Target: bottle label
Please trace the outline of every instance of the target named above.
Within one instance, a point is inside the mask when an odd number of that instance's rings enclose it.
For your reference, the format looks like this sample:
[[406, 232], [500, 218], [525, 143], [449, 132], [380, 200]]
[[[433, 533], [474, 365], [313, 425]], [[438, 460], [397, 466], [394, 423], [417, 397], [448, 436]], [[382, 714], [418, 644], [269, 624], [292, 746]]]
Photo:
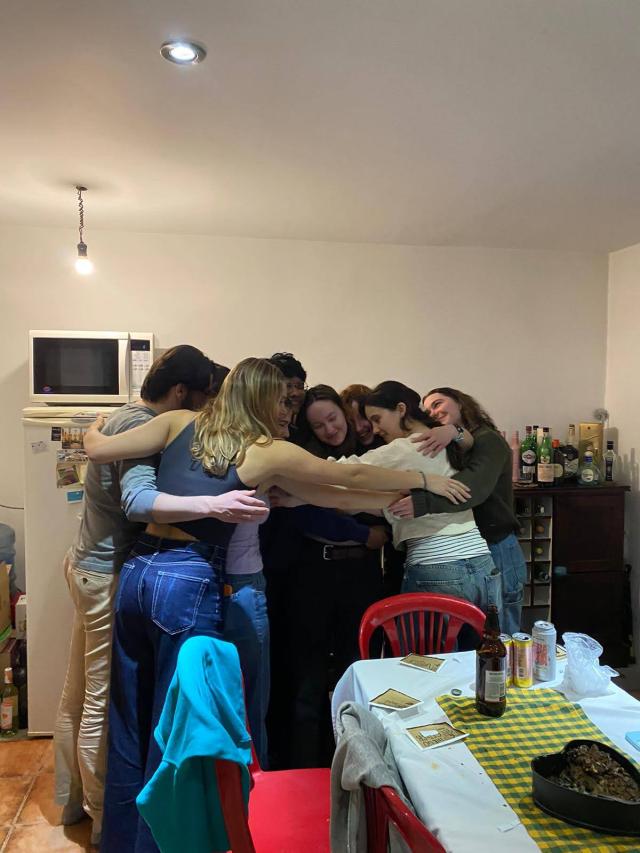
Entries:
[[552, 483], [554, 478], [554, 464], [547, 462], [539, 462], [537, 469], [537, 473], [538, 481], [542, 483]]
[[504, 667], [499, 671], [493, 671], [485, 670], [485, 681], [484, 700], [487, 702], [500, 702], [506, 695], [506, 673]]
[[559, 479], [563, 477], [564, 473], [564, 466], [558, 463], [554, 463], [554, 475], [555, 479]]
[[565, 464], [565, 477], [571, 477], [576, 476], [578, 472], [579, 462], [578, 458], [573, 459], [566, 459]]
[[532, 449], [528, 449], [522, 452], [522, 461], [525, 466], [531, 466], [535, 465], [536, 461], [536, 453]]
[[594, 478], [594, 471], [589, 468], [585, 468], [581, 473], [581, 478], [583, 482], [588, 483], [593, 482]]
[[13, 703], [10, 699], [2, 700], [0, 714], [0, 728], [4, 731], [8, 731], [12, 729], [13, 719]]

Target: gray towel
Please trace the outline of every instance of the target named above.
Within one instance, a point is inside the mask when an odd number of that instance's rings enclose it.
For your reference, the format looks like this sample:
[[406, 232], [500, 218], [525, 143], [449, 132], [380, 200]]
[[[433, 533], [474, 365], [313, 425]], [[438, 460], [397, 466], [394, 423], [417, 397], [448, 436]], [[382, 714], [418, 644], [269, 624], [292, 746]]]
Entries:
[[[335, 853], [367, 853], [366, 813], [362, 788], [363, 784], [373, 788], [391, 786], [411, 809], [411, 805], [405, 795], [399, 773], [382, 724], [372, 713], [362, 706], [351, 702], [345, 702], [338, 709], [336, 721], [337, 746], [331, 769], [331, 850]], [[409, 848], [395, 832], [390, 832], [390, 850], [394, 853], [405, 853]]]

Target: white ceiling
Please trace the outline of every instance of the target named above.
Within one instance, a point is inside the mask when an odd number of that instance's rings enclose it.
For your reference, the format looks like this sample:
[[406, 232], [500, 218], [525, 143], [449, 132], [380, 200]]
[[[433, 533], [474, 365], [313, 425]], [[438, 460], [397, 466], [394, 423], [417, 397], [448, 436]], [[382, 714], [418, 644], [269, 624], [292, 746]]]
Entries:
[[[2, 4], [0, 76], [0, 223], [75, 226], [75, 182], [87, 184], [86, 229], [105, 228], [283, 238], [441, 245], [609, 250], [640, 242], [640, 0], [145, 0], [7, 0]], [[161, 59], [158, 46], [172, 36], [189, 36], [205, 44], [210, 54], [203, 65], [179, 68]]]

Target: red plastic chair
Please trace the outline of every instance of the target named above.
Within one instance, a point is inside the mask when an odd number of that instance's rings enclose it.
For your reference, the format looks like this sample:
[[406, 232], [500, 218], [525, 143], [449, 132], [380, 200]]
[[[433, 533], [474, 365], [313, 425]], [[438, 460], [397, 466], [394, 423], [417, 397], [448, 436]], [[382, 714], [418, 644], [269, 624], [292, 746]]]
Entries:
[[254, 753], [251, 767], [252, 785], [250, 794], [248, 820], [244, 807], [241, 784], [241, 768], [237, 763], [220, 760], [216, 761], [216, 774], [226, 829], [233, 853], [317, 853], [330, 853], [330, 770], [326, 768], [277, 771], [264, 771], [260, 768]]
[[486, 616], [482, 610], [468, 601], [454, 596], [431, 593], [406, 593], [380, 600], [370, 606], [363, 615], [359, 631], [359, 646], [361, 659], [368, 659], [371, 637], [378, 628], [383, 630], [392, 656], [397, 657], [412, 653], [423, 654], [446, 653], [453, 651], [458, 634], [463, 624], [469, 624], [478, 634], [482, 635]]
[[367, 853], [388, 853], [389, 825], [393, 823], [398, 832], [407, 843], [412, 853], [446, 853], [445, 849], [435, 837], [407, 807], [391, 787], [370, 788], [363, 785], [366, 812], [367, 830]]

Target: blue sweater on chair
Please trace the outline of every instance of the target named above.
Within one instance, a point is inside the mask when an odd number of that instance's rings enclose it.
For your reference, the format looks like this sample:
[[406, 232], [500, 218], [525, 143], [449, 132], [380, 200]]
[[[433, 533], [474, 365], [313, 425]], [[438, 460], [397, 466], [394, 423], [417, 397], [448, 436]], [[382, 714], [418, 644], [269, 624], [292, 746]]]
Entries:
[[162, 853], [207, 853], [229, 850], [215, 774], [215, 759], [227, 759], [243, 766], [242, 782], [246, 805], [248, 799], [250, 782], [251, 742], [245, 723], [245, 711], [241, 672], [236, 648], [230, 643], [198, 635], [187, 640], [180, 650], [176, 670], [154, 735], [163, 753], [162, 763], [137, 798], [138, 810], [149, 826]]

